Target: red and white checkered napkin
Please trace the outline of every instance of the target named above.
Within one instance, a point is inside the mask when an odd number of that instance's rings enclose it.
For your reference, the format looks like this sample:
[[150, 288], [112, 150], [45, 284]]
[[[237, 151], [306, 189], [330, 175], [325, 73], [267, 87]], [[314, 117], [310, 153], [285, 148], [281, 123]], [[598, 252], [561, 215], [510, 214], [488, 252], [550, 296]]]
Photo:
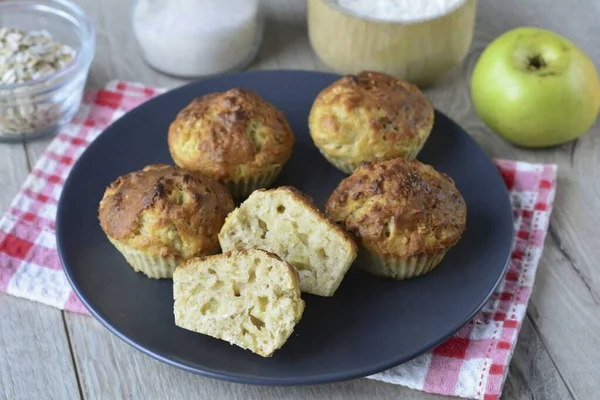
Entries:
[[[433, 393], [485, 400], [498, 399], [529, 299], [548, 226], [556, 184], [556, 166], [500, 160], [495, 160], [510, 192], [514, 218], [514, 225], [517, 231], [509, 270], [491, 299], [477, 316], [454, 336], [430, 352], [400, 366], [369, 377]], [[0, 220], [0, 291], [63, 309], [88, 314], [68, 284], [56, 251], [54, 225], [57, 203], [64, 182], [74, 162], [88, 145], [112, 122], [129, 110], [162, 91], [133, 83], [113, 82], [104, 90], [95, 90], [86, 92], [82, 106], [72, 122], [55, 137], [27, 179], [6, 213]]]

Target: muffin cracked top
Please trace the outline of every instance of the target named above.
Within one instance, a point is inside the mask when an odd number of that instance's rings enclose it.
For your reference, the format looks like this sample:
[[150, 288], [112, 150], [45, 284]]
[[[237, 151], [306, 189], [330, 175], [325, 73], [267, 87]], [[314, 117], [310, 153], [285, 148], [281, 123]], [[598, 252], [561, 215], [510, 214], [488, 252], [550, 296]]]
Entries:
[[120, 177], [107, 188], [99, 206], [99, 218], [101, 226], [108, 237], [154, 255], [179, 259], [188, 259], [192, 257], [216, 253], [219, 249], [218, 234], [228, 213], [234, 209], [234, 202], [224, 186], [212, 179], [201, 174], [162, 164], [156, 164]]
[[396, 158], [413, 159], [418, 153], [431, 132], [434, 119], [434, 110], [430, 102], [416, 86], [385, 74], [367, 71], [356, 75], [347, 75], [332, 84], [319, 93], [314, 103], [309, 116], [310, 134], [315, 144], [327, 158], [339, 168], [348, 172], [358, 167], [360, 162]]
[[170, 126], [168, 136], [169, 149], [176, 164], [184, 168], [201, 172], [220, 181], [237, 180], [263, 175], [281, 168], [290, 159], [295, 139], [291, 129], [283, 113], [252, 91], [239, 88], [235, 88], [224, 92], [209, 94], [194, 100], [180, 112]]
[[415, 256], [439, 253], [448, 249], [456, 244], [465, 230], [467, 211], [465, 202], [450, 177], [437, 171], [432, 167], [416, 160], [406, 161], [397, 158], [389, 160], [363, 164], [350, 176], [342, 181], [326, 201], [326, 213], [333, 219], [355, 235], [364, 248], [385, 258], [404, 259]]

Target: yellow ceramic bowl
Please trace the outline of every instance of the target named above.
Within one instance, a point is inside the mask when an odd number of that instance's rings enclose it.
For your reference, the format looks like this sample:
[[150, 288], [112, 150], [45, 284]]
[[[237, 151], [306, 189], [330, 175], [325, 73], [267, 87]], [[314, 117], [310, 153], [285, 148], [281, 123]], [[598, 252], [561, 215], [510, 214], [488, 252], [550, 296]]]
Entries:
[[358, 16], [342, 8], [333, 0], [308, 0], [308, 26], [310, 42], [318, 57], [336, 72], [342, 74], [354, 74], [366, 70], [382, 72], [422, 86], [435, 81], [462, 61], [468, 51], [473, 35], [477, 0], [465, 0], [442, 16], [429, 19], [405, 22], [386, 21]]

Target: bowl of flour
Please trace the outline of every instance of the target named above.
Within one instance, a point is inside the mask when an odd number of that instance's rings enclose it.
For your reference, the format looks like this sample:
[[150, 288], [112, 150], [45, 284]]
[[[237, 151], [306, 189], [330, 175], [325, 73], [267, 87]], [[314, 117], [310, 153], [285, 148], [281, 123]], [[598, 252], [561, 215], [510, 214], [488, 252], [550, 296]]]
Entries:
[[461, 63], [468, 51], [473, 35], [477, 0], [308, 0], [308, 26], [310, 42], [317, 56], [334, 71], [343, 74], [355, 74], [365, 70], [379, 71], [422, 86], [433, 83], [453, 68]]

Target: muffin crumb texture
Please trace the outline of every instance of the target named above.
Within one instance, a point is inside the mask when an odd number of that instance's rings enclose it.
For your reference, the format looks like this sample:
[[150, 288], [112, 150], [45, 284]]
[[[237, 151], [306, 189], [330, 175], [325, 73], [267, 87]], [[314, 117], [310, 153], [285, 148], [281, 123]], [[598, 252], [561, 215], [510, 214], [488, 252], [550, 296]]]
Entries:
[[346, 173], [351, 173], [361, 162], [390, 159], [398, 157], [409, 160], [415, 158], [429, 136], [434, 123], [434, 110], [430, 102], [416, 86], [385, 74], [367, 71], [356, 75], [348, 75], [338, 80], [320, 92], [314, 102], [309, 117], [310, 134], [315, 144], [324, 156], [337, 168]]
[[189, 260], [177, 268], [174, 275], [174, 313], [176, 326], [213, 337], [251, 351], [264, 357], [269, 357], [286, 342], [303, 315], [305, 305], [300, 293], [298, 276], [293, 267], [273, 254], [257, 249], [236, 250], [213, 256]]
[[276, 254], [294, 266], [299, 273], [302, 291], [321, 296], [333, 296], [357, 255], [357, 247], [352, 238], [318, 210], [309, 197], [292, 187], [281, 187], [276, 189], [256, 191], [234, 211], [229, 215], [219, 235], [219, 239], [223, 250], [238, 248], [260, 248]]

